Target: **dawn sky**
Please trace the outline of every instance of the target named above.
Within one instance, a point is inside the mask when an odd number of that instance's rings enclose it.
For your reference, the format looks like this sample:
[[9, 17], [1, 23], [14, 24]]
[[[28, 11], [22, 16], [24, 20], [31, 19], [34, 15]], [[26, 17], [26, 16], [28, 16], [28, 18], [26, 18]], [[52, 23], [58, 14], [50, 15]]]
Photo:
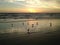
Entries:
[[60, 0], [0, 0], [0, 12], [28, 12], [26, 13], [30, 12], [32, 13], [39, 12], [49, 12], [47, 13], [54, 12], [60, 12]]

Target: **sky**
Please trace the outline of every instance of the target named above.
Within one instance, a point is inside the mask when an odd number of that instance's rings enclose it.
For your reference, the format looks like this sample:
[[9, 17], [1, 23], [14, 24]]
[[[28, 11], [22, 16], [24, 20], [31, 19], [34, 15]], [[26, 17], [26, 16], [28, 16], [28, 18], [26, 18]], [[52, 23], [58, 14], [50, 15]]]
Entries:
[[8, 12], [13, 13], [11, 12], [18, 13], [40, 13], [44, 12], [49, 13], [56, 13], [56, 12], [60, 13], [60, 0], [0, 0], [0, 12]]

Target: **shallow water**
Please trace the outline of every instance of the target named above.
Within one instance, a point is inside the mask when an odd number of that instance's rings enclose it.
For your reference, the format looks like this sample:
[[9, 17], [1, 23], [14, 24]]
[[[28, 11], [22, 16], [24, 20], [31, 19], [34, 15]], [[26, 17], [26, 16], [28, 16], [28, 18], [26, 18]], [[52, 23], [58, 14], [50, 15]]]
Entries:
[[[37, 32], [42, 31], [47, 32], [49, 30], [50, 31], [57, 31], [55, 30], [59, 25], [60, 27], [60, 19], [45, 19], [33, 20], [23, 20], [19, 19], [21, 20], [17, 19], [15, 19], [20, 21], [15, 21], [14, 23], [12, 18], [9, 23], [8, 21], [9, 21], [8, 19], [7, 21], [2, 23], [1, 21], [0, 26], [0, 33], [6, 33], [19, 32], [23, 32], [23, 33], [27, 32], [27, 30], [28, 28], [30, 32]], [[53, 26], [50, 26], [50, 22], [51, 24]], [[32, 23], [34, 26], [32, 28]], [[53, 30], [50, 30], [48, 29], [52, 29]], [[47, 30], [45, 30], [43, 29], [47, 29]], [[12, 21], [11, 22], [11, 20], [12, 20]]]
[[[60, 19], [38, 19], [39, 20], [31, 19], [31, 20], [21, 20], [21, 19], [20, 20], [19, 19], [16, 19], [14, 22], [12, 18], [12, 21], [9, 19], [10, 21], [7, 20], [7, 21], [5, 20], [5, 22], [4, 21], [0, 22], [0, 44], [4, 45], [3, 44], [6, 44], [6, 45], [17, 45], [17, 44], [20, 44], [20, 45], [43, 45], [43, 44], [48, 44], [49, 45], [49, 44], [55, 44], [56, 43], [59, 42], [60, 39]], [[29, 31], [28, 31], [29, 28]], [[30, 32], [28, 33], [28, 32]], [[17, 20], [18, 20], [18, 21]]]

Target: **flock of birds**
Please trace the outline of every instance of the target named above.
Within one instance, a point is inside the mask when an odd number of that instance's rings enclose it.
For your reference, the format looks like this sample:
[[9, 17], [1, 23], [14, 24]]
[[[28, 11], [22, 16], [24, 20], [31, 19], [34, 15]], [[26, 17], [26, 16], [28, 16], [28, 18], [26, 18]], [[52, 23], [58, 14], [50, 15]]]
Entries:
[[[30, 34], [31, 33], [29, 27], [27, 30], [27, 34]], [[52, 27], [52, 23], [50, 21], [49, 26]], [[34, 25], [35, 24], [30, 24], [33, 26], [31, 26], [33, 29]], [[11, 27], [14, 27], [14, 24], [11, 24]], [[36, 21], [36, 25], [39, 25], [38, 21], [37, 23]], [[22, 23], [23, 25], [25, 24], [23, 23]]]

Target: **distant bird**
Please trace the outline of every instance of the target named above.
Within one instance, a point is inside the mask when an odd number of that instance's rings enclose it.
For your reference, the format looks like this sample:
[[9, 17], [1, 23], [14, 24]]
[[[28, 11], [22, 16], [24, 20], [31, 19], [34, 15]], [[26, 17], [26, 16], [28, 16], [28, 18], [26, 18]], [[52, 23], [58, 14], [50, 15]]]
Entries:
[[27, 28], [27, 33], [30, 34], [30, 30], [28, 29]]
[[38, 22], [36, 22], [36, 25], [38, 25]]
[[52, 23], [50, 21], [50, 27], [52, 27]]
[[29, 23], [26, 24], [29, 25]]
[[34, 26], [34, 24], [32, 24], [32, 29]]
[[11, 27], [13, 27], [13, 24], [11, 24]]
[[22, 24], [24, 25], [24, 21]]

